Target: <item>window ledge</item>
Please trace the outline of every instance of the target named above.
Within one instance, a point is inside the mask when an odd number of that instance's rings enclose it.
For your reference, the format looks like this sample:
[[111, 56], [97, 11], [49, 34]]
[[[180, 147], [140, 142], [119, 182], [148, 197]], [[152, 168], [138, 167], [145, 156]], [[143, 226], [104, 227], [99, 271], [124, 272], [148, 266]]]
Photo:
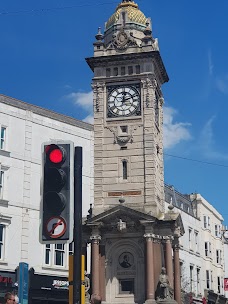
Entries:
[[3, 260], [0, 260], [0, 265], [6, 265], [7, 267], [8, 264], [9, 263]]
[[10, 157], [10, 152], [5, 150], [1, 150], [0, 148], [0, 155], [3, 156]]

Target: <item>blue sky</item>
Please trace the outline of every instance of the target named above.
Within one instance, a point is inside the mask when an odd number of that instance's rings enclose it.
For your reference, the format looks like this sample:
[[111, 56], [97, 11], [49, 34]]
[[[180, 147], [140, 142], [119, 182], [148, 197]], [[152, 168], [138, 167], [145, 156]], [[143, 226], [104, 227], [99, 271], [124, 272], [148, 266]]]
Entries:
[[[227, 0], [214, 1], [184, 0], [169, 1], [137, 0], [139, 6], [146, 16], [152, 18], [153, 36], [159, 40], [160, 51], [170, 79], [163, 87], [165, 102], [164, 136], [165, 154], [165, 181], [182, 193], [197, 192], [204, 196], [223, 216], [228, 226], [228, 201], [227, 197], [228, 175], [228, 145], [226, 132], [228, 128], [228, 35]], [[100, 25], [104, 30], [104, 24], [120, 1], [110, 0], [41, 0], [8, 0], [0, 2], [0, 43], [1, 47], [0, 66], [0, 93], [80, 119], [91, 121], [91, 83], [92, 73], [83, 58], [92, 56], [94, 38]]]

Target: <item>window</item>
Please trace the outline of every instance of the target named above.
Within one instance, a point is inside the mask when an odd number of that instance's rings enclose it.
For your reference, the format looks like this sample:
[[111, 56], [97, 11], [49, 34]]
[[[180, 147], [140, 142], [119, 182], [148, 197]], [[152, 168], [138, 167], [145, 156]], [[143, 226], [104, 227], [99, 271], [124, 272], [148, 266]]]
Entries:
[[6, 128], [5, 127], [1, 127], [1, 135], [0, 148], [1, 150], [5, 150], [6, 146], [5, 148], [6, 134]]
[[193, 267], [191, 264], [190, 269], [190, 291], [193, 292]]
[[0, 173], [0, 199], [4, 198], [3, 197], [3, 193], [4, 181], [4, 171], [1, 170]]
[[210, 217], [208, 216], [204, 216], [204, 228], [209, 229], [210, 229]]
[[126, 180], [127, 180], [128, 175], [127, 168], [127, 161], [125, 160], [122, 161], [123, 169], [123, 179]]
[[222, 260], [222, 251], [220, 250], [216, 250], [216, 262], [217, 264], [221, 264]]
[[114, 75], [114, 76], [118, 76], [118, 67], [115, 67], [113, 71]]
[[110, 77], [111, 76], [111, 72], [110, 68], [107, 68], [106, 71], [106, 77]]
[[211, 243], [209, 242], [205, 242], [205, 255], [206, 257], [210, 257], [211, 255]]
[[197, 268], [197, 274], [196, 272], [197, 276], [197, 280], [196, 284], [197, 282], [196, 289], [197, 287], [196, 294], [197, 296], [200, 292], [200, 268]]
[[45, 263], [46, 265], [50, 265], [51, 263], [51, 245], [50, 244], [46, 244], [45, 255]]
[[0, 260], [3, 260], [4, 250], [4, 230], [5, 226], [1, 224], [0, 225]]
[[206, 270], [206, 288], [209, 289], [210, 289], [211, 283], [210, 278], [210, 274], [209, 270]]
[[72, 255], [73, 253], [73, 243], [70, 243], [69, 246], [68, 246], [64, 244], [47, 244], [45, 245], [44, 258], [44, 265], [47, 266], [54, 267], [56, 266], [67, 267], [69, 261], [68, 260], [69, 255]]
[[73, 243], [72, 241], [69, 245], [69, 255], [73, 255], [74, 254], [73, 250], [74, 246], [73, 247]]
[[192, 229], [189, 229], [189, 249], [192, 250]]
[[217, 277], [217, 285], [218, 291], [217, 291], [219, 295], [221, 292], [221, 278], [219, 277]]
[[140, 74], [140, 65], [136, 65], [136, 74]]
[[55, 265], [60, 266], [64, 266], [64, 258], [65, 252], [64, 248], [65, 244], [56, 244], [55, 247], [54, 263]]
[[131, 75], [133, 74], [133, 66], [128, 66], [128, 74]]
[[121, 75], [125, 75], [126, 74], [125, 69], [125, 67], [121, 67]]
[[221, 237], [221, 232], [220, 225], [217, 225], [216, 223], [215, 228], [215, 237]]
[[199, 252], [199, 235], [198, 231], [195, 231], [195, 248], [196, 252]]

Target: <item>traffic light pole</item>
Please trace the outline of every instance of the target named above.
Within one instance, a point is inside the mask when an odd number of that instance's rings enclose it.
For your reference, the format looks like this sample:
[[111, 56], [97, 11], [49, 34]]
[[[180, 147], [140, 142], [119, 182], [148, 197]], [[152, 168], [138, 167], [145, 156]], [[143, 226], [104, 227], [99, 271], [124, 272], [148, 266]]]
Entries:
[[73, 304], [81, 304], [81, 264], [82, 232], [82, 147], [75, 147], [74, 166], [74, 227], [73, 232], [74, 248], [73, 271]]

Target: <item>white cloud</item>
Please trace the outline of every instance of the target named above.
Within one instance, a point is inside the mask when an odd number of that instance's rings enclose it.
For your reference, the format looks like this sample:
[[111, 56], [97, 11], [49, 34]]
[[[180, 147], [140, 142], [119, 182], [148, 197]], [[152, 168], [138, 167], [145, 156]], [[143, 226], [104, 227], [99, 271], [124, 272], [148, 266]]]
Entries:
[[164, 120], [163, 118], [164, 124], [163, 128], [164, 134], [164, 149], [168, 149], [172, 148], [179, 143], [184, 140], [186, 141], [191, 139], [191, 135], [189, 129], [188, 131], [188, 127], [192, 124], [179, 122], [174, 122], [174, 117], [177, 113], [178, 112], [174, 109], [170, 107], [164, 107]]
[[214, 139], [213, 124], [216, 118], [216, 116], [212, 116], [206, 123], [203, 128], [200, 134], [198, 147], [204, 156], [205, 157], [208, 159], [224, 160], [228, 160], [228, 155], [225, 153], [223, 153], [219, 152], [216, 148], [216, 144]]
[[67, 95], [67, 98], [72, 100], [76, 105], [78, 105], [84, 109], [90, 112], [93, 110], [93, 91], [85, 93], [81, 92], [74, 92]]
[[228, 94], [228, 75], [225, 75], [223, 78], [219, 77], [216, 78], [216, 86], [218, 90], [222, 93], [226, 95]]
[[73, 92], [69, 94], [66, 96], [65, 97], [73, 102], [73, 103], [81, 108], [87, 112], [89, 114], [82, 120], [84, 121], [93, 124], [93, 92], [91, 91], [86, 93], [80, 92]]
[[93, 124], [94, 122], [94, 117], [92, 113], [91, 115], [89, 115], [85, 118], [82, 120], [88, 123]]

